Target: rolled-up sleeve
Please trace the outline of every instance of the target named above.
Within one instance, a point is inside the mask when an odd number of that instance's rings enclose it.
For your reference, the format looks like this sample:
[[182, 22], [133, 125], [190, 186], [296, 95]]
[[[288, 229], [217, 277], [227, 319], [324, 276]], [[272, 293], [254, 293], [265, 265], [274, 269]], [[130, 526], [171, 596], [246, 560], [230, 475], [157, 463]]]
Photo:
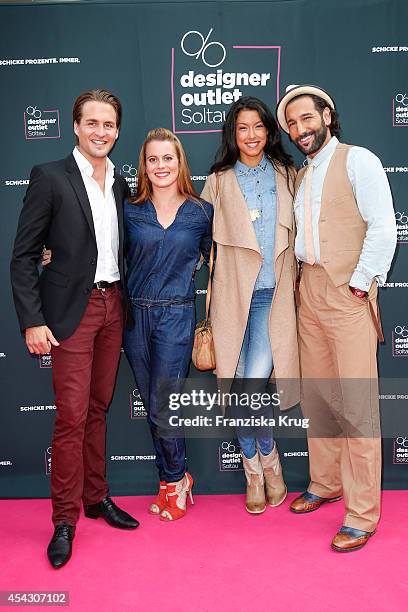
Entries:
[[369, 289], [374, 278], [376, 278], [380, 285], [384, 283], [391, 265], [397, 242], [397, 231], [391, 191], [386, 174], [378, 157], [366, 149], [359, 147], [353, 147], [350, 151], [347, 162], [347, 170], [361, 216], [367, 224], [367, 230], [359, 260], [350, 281], [350, 285], [365, 291]]

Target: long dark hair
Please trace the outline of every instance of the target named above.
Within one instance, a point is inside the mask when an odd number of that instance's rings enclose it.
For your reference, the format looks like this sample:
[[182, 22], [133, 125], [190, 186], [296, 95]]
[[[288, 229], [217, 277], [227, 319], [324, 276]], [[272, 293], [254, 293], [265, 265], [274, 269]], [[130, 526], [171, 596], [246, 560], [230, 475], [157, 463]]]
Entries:
[[290, 189], [290, 178], [293, 174], [294, 165], [292, 157], [284, 150], [278, 125], [271, 111], [264, 102], [257, 98], [248, 96], [241, 98], [232, 104], [227, 114], [223, 128], [221, 145], [216, 155], [215, 161], [210, 170], [211, 173], [218, 173], [233, 167], [239, 158], [240, 152], [236, 142], [236, 124], [238, 115], [241, 110], [253, 110], [258, 112], [260, 118], [267, 130], [267, 139], [264, 151], [265, 156], [270, 160], [276, 170], [282, 171], [282, 166], [286, 172], [287, 182]]

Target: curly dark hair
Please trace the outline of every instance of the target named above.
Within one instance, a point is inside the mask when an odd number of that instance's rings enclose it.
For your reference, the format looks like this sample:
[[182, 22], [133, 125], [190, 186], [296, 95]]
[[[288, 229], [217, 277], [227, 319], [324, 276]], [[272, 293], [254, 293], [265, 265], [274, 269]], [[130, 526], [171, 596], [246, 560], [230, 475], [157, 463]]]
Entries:
[[293, 159], [284, 149], [281, 140], [280, 130], [276, 121], [271, 111], [264, 102], [257, 98], [248, 96], [241, 98], [232, 104], [226, 117], [223, 128], [221, 145], [216, 155], [215, 161], [210, 170], [211, 173], [224, 171], [234, 166], [239, 158], [240, 152], [236, 142], [236, 128], [237, 116], [241, 110], [253, 110], [257, 111], [262, 122], [267, 130], [267, 141], [264, 150], [265, 155], [271, 162], [276, 170], [283, 166], [286, 170], [288, 181], [290, 172], [293, 167]]

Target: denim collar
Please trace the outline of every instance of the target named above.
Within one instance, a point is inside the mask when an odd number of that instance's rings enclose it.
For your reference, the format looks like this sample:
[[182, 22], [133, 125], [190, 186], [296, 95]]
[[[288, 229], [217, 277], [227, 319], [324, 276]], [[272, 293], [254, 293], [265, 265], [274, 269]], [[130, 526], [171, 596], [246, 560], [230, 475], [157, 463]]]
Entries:
[[257, 174], [261, 172], [266, 172], [268, 165], [268, 160], [264, 154], [262, 158], [257, 167], [250, 167], [243, 163], [239, 159], [236, 163], [234, 167], [235, 170], [238, 175], [246, 176], [252, 173]]

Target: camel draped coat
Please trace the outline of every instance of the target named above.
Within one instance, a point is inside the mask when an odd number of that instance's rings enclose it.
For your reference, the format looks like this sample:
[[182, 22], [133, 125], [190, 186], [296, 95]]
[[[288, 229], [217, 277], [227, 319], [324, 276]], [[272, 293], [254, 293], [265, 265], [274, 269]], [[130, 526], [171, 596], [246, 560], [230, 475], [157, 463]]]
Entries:
[[[211, 317], [216, 357], [216, 372], [218, 380], [234, 378], [245, 333], [254, 286], [262, 264], [262, 256], [247, 206], [233, 169], [228, 169], [217, 176], [213, 173], [208, 177], [201, 196], [214, 205], [213, 238], [217, 245], [217, 254], [212, 288], [211, 307]], [[297, 404], [300, 398], [300, 377], [294, 290], [297, 272], [294, 251], [293, 197], [288, 190], [285, 171], [275, 171], [277, 199], [277, 212], [275, 234], [275, 263], [276, 285], [269, 318], [269, 331], [277, 390], [280, 391], [280, 407], [283, 411]], [[226, 384], [221, 384], [222, 390], [226, 392]]]

